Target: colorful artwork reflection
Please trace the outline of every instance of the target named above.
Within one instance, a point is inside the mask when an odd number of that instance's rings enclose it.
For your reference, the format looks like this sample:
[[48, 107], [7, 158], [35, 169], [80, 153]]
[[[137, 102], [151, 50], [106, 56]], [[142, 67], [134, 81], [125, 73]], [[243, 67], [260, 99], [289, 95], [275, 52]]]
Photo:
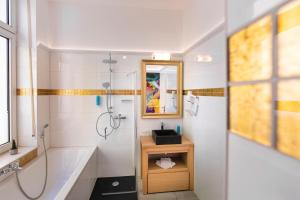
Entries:
[[300, 58], [299, 54], [300, 50], [300, 42], [299, 38], [300, 34], [300, 2], [296, 1], [295, 3], [289, 4], [281, 9], [278, 14], [278, 53], [279, 75], [282, 77], [300, 76]]
[[256, 85], [235, 86], [230, 88], [230, 127], [230, 131], [241, 136], [259, 143], [267, 146], [271, 146], [271, 112], [272, 108], [271, 99], [271, 85], [267, 84], [254, 84]]
[[277, 114], [277, 146], [278, 150], [286, 154], [296, 158], [300, 159], [300, 99], [300, 94], [299, 90], [300, 86], [300, 79], [296, 80], [284, 81], [279, 82], [278, 89]]
[[146, 75], [146, 113], [150, 113], [159, 114], [160, 112], [160, 73], [153, 73], [147, 72]]
[[272, 71], [272, 20], [271, 16], [266, 16], [268, 17], [263, 18], [249, 26], [236, 33], [229, 38], [229, 67], [230, 73], [229, 78], [231, 82], [258, 80], [270, 79]]

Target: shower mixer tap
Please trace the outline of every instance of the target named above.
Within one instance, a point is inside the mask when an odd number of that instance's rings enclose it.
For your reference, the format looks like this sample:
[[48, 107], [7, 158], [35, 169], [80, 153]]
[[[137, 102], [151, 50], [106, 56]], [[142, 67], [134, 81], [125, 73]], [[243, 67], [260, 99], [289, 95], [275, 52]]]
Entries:
[[10, 172], [14, 172], [22, 169], [19, 165], [19, 161], [17, 161], [19, 160], [15, 161], [9, 164], [5, 167], [0, 170], [0, 176], [3, 176], [9, 174]]
[[128, 117], [125, 116], [122, 116], [120, 113], [119, 115], [114, 117], [114, 119], [120, 119], [124, 120]]

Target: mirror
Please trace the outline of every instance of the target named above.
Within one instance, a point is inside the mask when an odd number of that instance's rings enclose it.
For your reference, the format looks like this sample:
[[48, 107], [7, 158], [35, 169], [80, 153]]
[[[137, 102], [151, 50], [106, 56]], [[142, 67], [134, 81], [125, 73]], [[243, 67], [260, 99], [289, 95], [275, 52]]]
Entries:
[[142, 87], [141, 95], [142, 107], [142, 118], [182, 118], [182, 71], [183, 65], [182, 61], [168, 61], [146, 60], [142, 60]]

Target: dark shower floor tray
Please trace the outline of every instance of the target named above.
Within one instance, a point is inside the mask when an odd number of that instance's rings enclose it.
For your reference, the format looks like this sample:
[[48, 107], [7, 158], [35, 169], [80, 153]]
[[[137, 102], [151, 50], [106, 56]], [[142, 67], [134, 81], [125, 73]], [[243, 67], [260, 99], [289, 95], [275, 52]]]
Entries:
[[90, 198], [90, 200], [137, 200], [137, 192], [135, 191], [136, 187], [136, 177], [134, 176], [125, 176], [123, 177], [119, 177], [99, 178], [97, 179], [93, 192]]

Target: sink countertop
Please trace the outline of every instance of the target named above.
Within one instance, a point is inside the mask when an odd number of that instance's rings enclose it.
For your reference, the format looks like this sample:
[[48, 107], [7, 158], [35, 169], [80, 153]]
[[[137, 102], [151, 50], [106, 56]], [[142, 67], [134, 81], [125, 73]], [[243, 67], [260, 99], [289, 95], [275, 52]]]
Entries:
[[182, 143], [180, 144], [170, 144], [160, 145], [156, 145], [154, 141], [151, 136], [141, 136], [140, 138], [142, 147], [161, 146], [179, 145], [186, 146], [190, 146], [192, 145], [193, 147], [193, 143], [188, 139], [184, 136], [182, 136]]

